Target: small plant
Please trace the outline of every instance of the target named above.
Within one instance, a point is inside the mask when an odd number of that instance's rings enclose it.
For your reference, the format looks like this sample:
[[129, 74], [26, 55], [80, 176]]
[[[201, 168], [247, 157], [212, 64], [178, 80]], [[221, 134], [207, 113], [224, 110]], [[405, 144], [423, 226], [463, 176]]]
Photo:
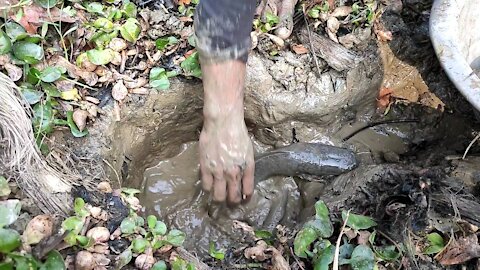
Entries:
[[280, 21], [279, 17], [275, 15], [270, 12], [266, 12], [265, 17], [265, 21], [259, 20], [261, 19], [256, 19], [253, 21], [253, 25], [254, 29], [258, 30], [264, 33], [267, 33], [275, 29], [275, 28], [278, 24]]
[[[368, 242], [356, 245], [352, 244], [345, 238], [343, 238], [343, 244], [339, 246], [339, 257], [338, 261], [339, 265], [349, 265], [354, 269], [365, 270], [374, 268], [377, 262], [384, 261], [392, 262], [399, 259], [403, 251], [398, 249], [396, 245], [387, 245], [383, 243], [381, 246], [377, 246], [376, 231], [370, 232], [377, 224], [371, 218], [342, 211], [342, 219], [345, 226], [344, 231], [351, 231], [351, 235], [369, 235]], [[323, 201], [320, 201], [315, 204], [316, 214], [314, 219], [304, 224], [303, 228], [297, 233], [294, 242], [294, 251], [297, 256], [307, 259], [311, 261], [315, 269], [328, 269], [334, 261], [335, 252], [336, 248], [334, 243], [330, 242], [329, 238], [333, 237], [333, 225], [329, 217], [329, 212], [327, 207]]]

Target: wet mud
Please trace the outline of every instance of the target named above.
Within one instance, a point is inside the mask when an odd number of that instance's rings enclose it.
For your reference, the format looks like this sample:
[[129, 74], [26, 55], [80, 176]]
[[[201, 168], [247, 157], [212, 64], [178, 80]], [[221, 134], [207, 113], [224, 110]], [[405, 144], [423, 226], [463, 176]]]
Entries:
[[[479, 168], [472, 162], [466, 162], [458, 159], [473, 138], [476, 125], [470, 107], [458, 93], [441, 70], [428, 43], [417, 37], [425, 35], [415, 23], [403, 21], [401, 15], [387, 12], [383, 15], [386, 27], [393, 32], [394, 38], [388, 45], [372, 42], [362, 51], [357, 52], [364, 60], [350, 70], [340, 72], [330, 69], [321, 61], [322, 74], [316, 75], [316, 67], [309, 55], [298, 55], [284, 50], [274, 60], [252, 51], [248, 63], [245, 97], [245, 117], [257, 154], [299, 142], [323, 143], [352, 150], [359, 164], [358, 168], [339, 176], [312, 176], [276, 177], [258, 184], [253, 198], [249, 203], [233, 209], [210, 203], [208, 194], [203, 193], [200, 188], [197, 141], [202, 124], [202, 87], [201, 83], [172, 79], [171, 90], [142, 97], [132, 97], [122, 109], [120, 122], [109, 119], [97, 122], [90, 130], [91, 135], [79, 143], [82, 147], [75, 147], [79, 156], [90, 155], [97, 159], [114, 185], [141, 188], [141, 201], [146, 213], [158, 215], [170, 226], [184, 231], [187, 235], [185, 247], [201, 256], [207, 256], [210, 241], [224, 248], [236, 248], [250, 241], [244, 231], [236, 227], [238, 221], [244, 222], [257, 229], [273, 230], [279, 224], [295, 229], [312, 216], [314, 203], [322, 198], [333, 212], [345, 207], [356, 209], [392, 224], [395, 217], [402, 221], [408, 211], [387, 215], [381, 210], [389, 198], [408, 197], [409, 211], [416, 211], [415, 207], [425, 196], [412, 199], [419, 182], [427, 176], [434, 181], [445, 179], [448, 173], [474, 193], [478, 188]], [[395, 100], [387, 114], [376, 112], [376, 98], [381, 87], [392, 88]], [[343, 139], [363, 126], [378, 120], [390, 120], [415, 118], [416, 122], [384, 124], [365, 129], [347, 140]], [[423, 170], [435, 166], [445, 171], [428, 174]], [[419, 213], [423, 215], [428, 208], [422, 204]], [[103, 109], [112, 110], [112, 104], [107, 103]], [[425, 219], [414, 217], [415, 225]], [[470, 152], [480, 152], [475, 145]], [[411, 187], [406, 191], [401, 191], [402, 186]], [[387, 230], [396, 231], [393, 225]], [[423, 229], [429, 226], [416, 226]]]

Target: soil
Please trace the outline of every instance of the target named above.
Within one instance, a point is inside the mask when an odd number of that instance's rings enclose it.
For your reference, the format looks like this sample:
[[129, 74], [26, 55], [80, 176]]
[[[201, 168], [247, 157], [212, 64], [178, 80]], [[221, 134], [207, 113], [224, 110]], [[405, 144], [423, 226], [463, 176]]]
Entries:
[[[387, 43], [370, 40], [363, 49], [357, 48], [355, 52], [359, 60], [355, 67], [342, 71], [332, 69], [322, 62], [322, 73], [317, 76], [317, 66], [309, 54], [299, 55], [289, 51], [280, 51], [276, 57], [267, 56], [260, 47], [251, 53], [248, 63], [245, 118], [257, 152], [290, 144], [295, 141], [324, 143], [348, 148], [355, 151], [361, 163], [360, 167], [349, 173], [336, 177], [289, 177], [264, 182], [256, 189], [253, 201], [236, 209], [228, 209], [222, 206], [208, 206], [208, 196], [199, 190], [199, 182], [196, 143], [202, 123], [202, 82], [176, 79], [169, 90], [133, 99], [122, 107], [120, 122], [106, 116], [94, 123], [87, 138], [74, 140], [65, 135], [64, 144], [70, 147], [76, 155], [97, 161], [99, 166], [88, 171], [89, 176], [106, 173], [113, 185], [136, 187], [142, 190], [141, 201], [146, 214], [154, 213], [165, 219], [169, 226], [182, 230], [188, 235], [184, 248], [195, 251], [200, 257], [206, 257], [210, 240], [231, 250], [251, 241], [234, 225], [236, 221], [243, 221], [257, 229], [271, 230], [280, 224], [295, 230], [312, 216], [314, 203], [322, 198], [336, 216], [340, 209], [351, 208], [360, 213], [368, 214], [378, 220], [381, 228], [396, 241], [404, 242], [411, 236], [407, 233], [424, 234], [433, 228], [441, 228], [434, 221], [451, 215], [454, 211], [447, 207], [449, 195], [457, 192], [460, 214], [472, 224], [480, 225], [480, 219], [472, 213], [480, 211], [478, 200], [470, 195], [478, 193], [479, 174], [478, 157], [474, 156], [480, 149], [474, 146], [466, 160], [459, 159], [479, 128], [472, 109], [448, 80], [437, 61], [428, 39], [428, 18], [416, 12], [411, 1], [407, 1], [402, 13], [391, 9], [382, 15], [382, 22], [393, 34], [393, 40]], [[381, 87], [391, 88], [394, 102], [386, 113], [377, 111], [376, 98]], [[416, 121], [385, 124], [365, 129], [346, 141], [342, 139], [375, 120], [389, 120], [414, 119]], [[423, 258], [416, 258], [420, 269], [434, 269], [434, 263]], [[113, 109], [112, 99], [106, 99], [102, 107], [110, 116]], [[391, 210], [394, 203], [401, 203], [401, 209]], [[64, 135], [57, 134], [58, 140]]]

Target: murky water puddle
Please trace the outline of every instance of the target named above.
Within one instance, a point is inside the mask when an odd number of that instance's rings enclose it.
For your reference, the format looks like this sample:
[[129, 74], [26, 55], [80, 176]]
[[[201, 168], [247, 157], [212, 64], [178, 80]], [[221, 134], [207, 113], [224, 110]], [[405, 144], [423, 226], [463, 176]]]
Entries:
[[171, 158], [157, 161], [155, 165], [146, 169], [143, 176], [141, 200], [146, 209], [146, 214], [154, 214], [162, 218], [168, 225], [183, 230], [188, 236], [184, 245], [201, 254], [208, 252], [209, 243], [213, 242], [222, 247], [229, 247], [242, 241], [246, 235], [244, 231], [234, 226], [234, 221], [238, 220], [246, 223], [257, 229], [273, 230], [278, 223], [288, 226], [294, 226], [301, 206], [300, 194], [293, 178], [289, 177], [281, 177], [273, 178], [258, 185], [250, 202], [235, 208], [229, 208], [224, 205], [213, 205], [209, 201], [209, 196], [201, 190], [198, 159], [198, 143], [190, 142], [183, 145], [179, 154]]

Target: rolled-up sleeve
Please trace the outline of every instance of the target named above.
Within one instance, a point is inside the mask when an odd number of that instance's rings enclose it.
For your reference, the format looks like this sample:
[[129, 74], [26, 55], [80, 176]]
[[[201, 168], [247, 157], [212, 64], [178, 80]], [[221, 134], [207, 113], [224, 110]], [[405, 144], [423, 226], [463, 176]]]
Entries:
[[196, 39], [196, 47], [202, 57], [213, 61], [240, 60], [246, 62], [251, 44], [251, 39], [250, 35], [256, 6], [256, 0], [200, 0], [200, 3], [196, 7], [194, 24]]

